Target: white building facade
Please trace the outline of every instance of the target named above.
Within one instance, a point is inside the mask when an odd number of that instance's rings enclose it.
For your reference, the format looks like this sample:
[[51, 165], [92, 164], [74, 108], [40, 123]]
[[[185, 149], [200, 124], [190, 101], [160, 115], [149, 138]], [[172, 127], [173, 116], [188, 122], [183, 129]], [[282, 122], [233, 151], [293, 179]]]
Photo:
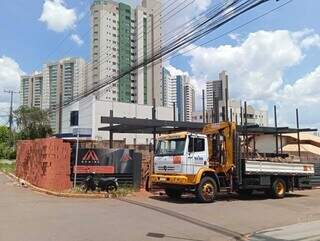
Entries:
[[[87, 128], [92, 130], [92, 137], [89, 139], [96, 140], [109, 140], [109, 131], [100, 131], [99, 128], [105, 127], [109, 124], [101, 124], [101, 117], [103, 116], [110, 117], [110, 110], [113, 110], [113, 117], [120, 117], [144, 119], [152, 119], [152, 106], [129, 103], [107, 101], [97, 100], [96, 97], [91, 95], [92, 96], [87, 97], [64, 108], [62, 115], [63, 116], [62, 123], [62, 133], [66, 134], [73, 133], [73, 129], [79, 126], [79, 128]], [[153, 135], [147, 134], [129, 134], [113, 133], [113, 140], [124, 140], [128, 144], [150, 144], [152, 141]], [[172, 108], [158, 106], [156, 109], [156, 119], [163, 120], [173, 120], [173, 112]], [[71, 112], [74, 111], [78, 112], [78, 119], [79, 121], [77, 126], [71, 126]]]
[[189, 76], [185, 75], [179, 75], [175, 77], [176, 87], [176, 105], [178, 116], [177, 120], [182, 121], [192, 121], [192, 113], [195, 109], [195, 92], [194, 87], [190, 82]]
[[162, 104], [162, 106], [169, 107], [173, 107], [177, 102], [177, 80], [176, 76], [172, 76], [170, 72], [165, 68], [163, 68], [162, 73], [162, 79], [160, 83], [160, 91], [161, 89], [160, 96], [162, 97], [160, 97]]

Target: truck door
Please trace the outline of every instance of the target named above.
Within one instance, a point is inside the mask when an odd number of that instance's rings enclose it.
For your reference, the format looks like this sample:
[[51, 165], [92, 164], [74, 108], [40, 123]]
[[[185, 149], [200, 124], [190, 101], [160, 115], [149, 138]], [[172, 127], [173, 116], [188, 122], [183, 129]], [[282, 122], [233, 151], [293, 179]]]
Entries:
[[187, 167], [187, 173], [190, 174], [196, 174], [200, 168], [201, 168], [208, 165], [207, 160], [207, 151], [205, 147], [206, 147], [206, 138], [202, 137], [193, 136], [189, 136], [188, 150]]

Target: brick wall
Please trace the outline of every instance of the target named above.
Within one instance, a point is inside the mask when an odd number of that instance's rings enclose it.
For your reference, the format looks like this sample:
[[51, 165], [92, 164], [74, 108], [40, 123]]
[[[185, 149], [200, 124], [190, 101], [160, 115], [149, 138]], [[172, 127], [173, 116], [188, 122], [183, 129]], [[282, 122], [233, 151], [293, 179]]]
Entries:
[[71, 148], [69, 143], [65, 143], [60, 139], [49, 138], [45, 139], [18, 141], [17, 148], [16, 173], [17, 177], [21, 178], [36, 186], [54, 191], [62, 191], [71, 188], [70, 175], [70, 168]]

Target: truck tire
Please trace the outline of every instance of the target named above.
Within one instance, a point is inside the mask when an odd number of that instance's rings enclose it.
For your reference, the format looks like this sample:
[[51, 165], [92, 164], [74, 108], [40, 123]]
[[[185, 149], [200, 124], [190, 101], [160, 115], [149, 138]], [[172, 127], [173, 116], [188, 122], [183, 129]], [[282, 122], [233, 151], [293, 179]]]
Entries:
[[182, 192], [182, 190], [180, 190], [172, 188], [166, 188], [165, 191], [166, 195], [171, 198], [173, 199], [177, 199], [181, 198]]
[[284, 195], [285, 197], [287, 186], [286, 188], [286, 183], [282, 178], [279, 178], [275, 179], [272, 185], [271, 190], [271, 194], [273, 198], [279, 199], [284, 198]]
[[211, 177], [206, 176], [202, 178], [196, 192], [196, 196], [198, 201], [202, 203], [210, 203], [215, 201], [217, 193], [217, 184], [215, 180]]

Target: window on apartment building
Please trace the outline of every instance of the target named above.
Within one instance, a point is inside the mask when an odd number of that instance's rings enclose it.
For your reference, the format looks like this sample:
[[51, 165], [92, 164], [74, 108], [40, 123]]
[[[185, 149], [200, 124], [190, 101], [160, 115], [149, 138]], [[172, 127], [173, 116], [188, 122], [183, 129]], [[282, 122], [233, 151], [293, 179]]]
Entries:
[[70, 116], [70, 126], [78, 126], [79, 124], [79, 111], [71, 111]]

